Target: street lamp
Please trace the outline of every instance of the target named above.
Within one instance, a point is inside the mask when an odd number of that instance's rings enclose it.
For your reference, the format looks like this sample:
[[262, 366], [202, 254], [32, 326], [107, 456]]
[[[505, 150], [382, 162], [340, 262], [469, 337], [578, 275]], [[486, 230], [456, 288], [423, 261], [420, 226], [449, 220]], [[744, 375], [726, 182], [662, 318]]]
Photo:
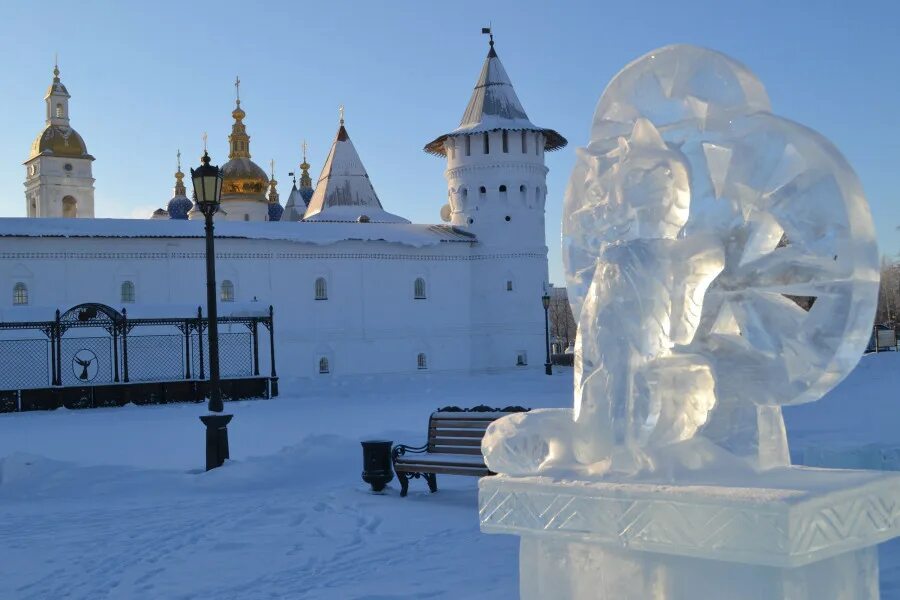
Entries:
[[546, 351], [545, 374], [548, 375], [552, 375], [552, 370], [550, 350], [549, 331], [549, 318], [548, 313], [551, 299], [548, 290], [545, 289], [542, 299], [542, 303], [545, 314], [545, 343]]
[[205, 218], [208, 341], [209, 347], [209, 378], [208, 409], [212, 414], [201, 416], [200, 419], [206, 427], [206, 471], [222, 465], [229, 456], [227, 426], [233, 415], [220, 414], [224, 409], [221, 393], [220, 378], [215, 266], [214, 234], [213, 217], [219, 209], [223, 175], [219, 167], [211, 166], [209, 154], [205, 150], [200, 167], [191, 171], [194, 193], [199, 208]]

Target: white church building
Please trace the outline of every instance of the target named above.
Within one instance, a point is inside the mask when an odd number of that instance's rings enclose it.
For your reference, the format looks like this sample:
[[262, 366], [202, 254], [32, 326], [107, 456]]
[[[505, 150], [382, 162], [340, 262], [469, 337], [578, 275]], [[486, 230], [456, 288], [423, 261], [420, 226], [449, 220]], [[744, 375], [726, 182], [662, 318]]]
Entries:
[[[549, 280], [544, 222], [546, 190], [545, 152], [563, 147], [567, 141], [557, 132], [534, 125], [527, 117], [492, 43], [460, 126], [425, 145], [425, 151], [447, 160], [448, 204], [441, 209], [442, 224], [415, 224], [384, 209], [342, 120], [314, 188], [304, 155], [300, 180], [282, 210], [274, 179], [251, 160], [250, 142], [238, 96], [223, 183], [222, 212], [216, 216], [216, 265], [220, 315], [265, 312], [274, 305], [278, 371], [284, 378], [434, 371], [471, 371], [537, 367], [544, 362], [544, 314], [540, 298]], [[69, 121], [69, 94], [56, 69], [46, 97], [46, 125], [33, 144], [26, 166], [25, 190], [27, 218], [0, 218], [0, 317], [4, 322], [52, 320], [56, 310], [94, 301], [137, 315], [192, 316], [205, 301], [204, 234], [202, 216], [188, 197], [179, 165], [173, 200], [150, 220], [95, 218], [92, 155]]]

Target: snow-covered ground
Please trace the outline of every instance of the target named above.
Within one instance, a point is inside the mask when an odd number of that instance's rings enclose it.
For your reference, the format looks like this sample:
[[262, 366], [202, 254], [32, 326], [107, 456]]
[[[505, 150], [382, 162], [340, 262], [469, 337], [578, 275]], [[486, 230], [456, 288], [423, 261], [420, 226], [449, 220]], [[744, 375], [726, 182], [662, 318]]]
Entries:
[[[232, 403], [227, 408], [236, 415], [230, 430], [232, 461], [220, 469], [203, 474], [202, 404], [0, 415], [0, 598], [181, 599], [332, 598], [336, 599], [453, 598], [517, 598], [517, 538], [479, 534], [475, 478], [438, 476], [439, 493], [431, 495], [422, 481], [412, 480], [409, 498], [400, 499], [396, 480], [383, 495], [372, 494], [361, 480], [361, 439], [384, 438], [407, 443], [423, 443], [429, 412], [443, 405], [570, 406], [572, 371], [566, 368], [549, 378], [537, 370], [467, 377], [440, 375], [335, 380], [313, 385], [283, 381], [283, 396], [275, 400]], [[900, 413], [894, 408], [900, 353], [865, 357], [855, 372], [822, 402], [786, 411], [795, 460], [816, 464], [893, 466], [900, 451]], [[882, 598], [900, 598], [900, 544], [891, 543], [882, 550]]]

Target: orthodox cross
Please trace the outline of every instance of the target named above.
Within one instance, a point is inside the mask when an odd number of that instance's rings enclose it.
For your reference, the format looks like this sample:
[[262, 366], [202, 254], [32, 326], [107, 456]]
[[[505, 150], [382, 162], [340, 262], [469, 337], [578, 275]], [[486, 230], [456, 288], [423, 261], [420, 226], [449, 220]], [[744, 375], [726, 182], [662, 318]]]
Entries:
[[275, 177], [274, 174], [275, 160], [273, 159], [270, 160], [271, 177], [270, 179], [274, 180]]
[[306, 162], [307, 150], [308, 148], [306, 140], [304, 139], [301, 146], [302, 148], [303, 158], [303, 162]]
[[178, 149], [177, 154], [177, 171], [181, 171], [180, 157], [181, 157], [180, 149]]
[[236, 76], [236, 79], [234, 84], [236, 89], [236, 98], [237, 104], [240, 104], [240, 98], [239, 93], [240, 81], [239, 76]]

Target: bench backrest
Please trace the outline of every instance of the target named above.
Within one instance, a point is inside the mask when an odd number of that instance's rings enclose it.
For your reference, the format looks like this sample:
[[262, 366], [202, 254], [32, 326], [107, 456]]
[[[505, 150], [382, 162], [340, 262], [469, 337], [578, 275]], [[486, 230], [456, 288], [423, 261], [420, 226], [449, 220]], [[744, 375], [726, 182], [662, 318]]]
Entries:
[[500, 410], [457, 410], [451, 411], [442, 409], [431, 414], [429, 421], [428, 440], [428, 453], [481, 455], [481, 442], [489, 425], [495, 420], [507, 415], [528, 410], [520, 407], [510, 407]]

